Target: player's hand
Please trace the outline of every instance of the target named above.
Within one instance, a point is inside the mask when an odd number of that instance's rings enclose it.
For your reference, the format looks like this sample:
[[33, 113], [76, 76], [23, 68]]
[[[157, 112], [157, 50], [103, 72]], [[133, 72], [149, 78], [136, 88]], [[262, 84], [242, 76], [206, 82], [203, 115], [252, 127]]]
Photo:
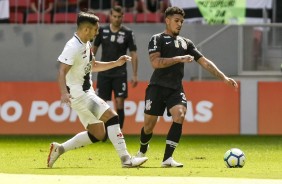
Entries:
[[61, 95], [61, 105], [64, 105], [65, 104], [70, 107], [71, 105], [71, 101], [69, 100], [73, 97], [68, 93], [65, 93]]
[[131, 57], [127, 55], [122, 55], [124, 56], [120, 56], [118, 60], [117, 59], [116, 63], [117, 66], [121, 66], [126, 62], [131, 61], [132, 58]]
[[224, 81], [225, 83], [237, 89], [238, 87], [238, 85], [234, 79], [226, 77]]
[[190, 55], [185, 55], [183, 56], [177, 56], [180, 62], [184, 63], [188, 62], [192, 62], [194, 59], [194, 57]]
[[138, 82], [137, 76], [132, 76], [131, 83], [131, 84], [133, 88], [137, 86]]

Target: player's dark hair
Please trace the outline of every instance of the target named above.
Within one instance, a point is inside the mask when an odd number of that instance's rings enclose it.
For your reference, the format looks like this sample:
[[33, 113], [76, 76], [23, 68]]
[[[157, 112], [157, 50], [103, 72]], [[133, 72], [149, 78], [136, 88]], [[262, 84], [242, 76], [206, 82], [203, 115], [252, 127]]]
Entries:
[[77, 19], [77, 26], [79, 26], [83, 23], [89, 23], [95, 25], [98, 21], [99, 23], [99, 18], [93, 13], [95, 12], [89, 11], [83, 11], [79, 12]]
[[165, 17], [171, 16], [175, 14], [179, 14], [183, 16], [184, 18], [185, 14], [185, 13], [183, 9], [178, 7], [172, 6], [174, 7], [168, 7], [165, 11]]
[[113, 11], [123, 14], [122, 15], [124, 14], [123, 9], [121, 6], [117, 5], [113, 7], [112, 7], [110, 11], [111, 16]]

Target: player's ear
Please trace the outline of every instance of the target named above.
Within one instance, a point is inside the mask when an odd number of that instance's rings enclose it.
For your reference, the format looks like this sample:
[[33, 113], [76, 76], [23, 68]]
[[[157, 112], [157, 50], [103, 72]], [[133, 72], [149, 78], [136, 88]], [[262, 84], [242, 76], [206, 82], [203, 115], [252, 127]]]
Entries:
[[168, 24], [169, 24], [170, 19], [168, 18], [170, 17], [166, 17], [165, 19], [165, 23]]

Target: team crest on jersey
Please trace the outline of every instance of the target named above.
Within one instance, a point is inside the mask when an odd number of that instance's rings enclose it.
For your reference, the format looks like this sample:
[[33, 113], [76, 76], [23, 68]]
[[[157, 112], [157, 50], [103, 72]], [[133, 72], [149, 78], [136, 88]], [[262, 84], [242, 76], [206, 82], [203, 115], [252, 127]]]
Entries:
[[90, 73], [92, 70], [92, 61], [89, 61], [85, 67], [84, 70], [85, 74]]
[[118, 35], [117, 40], [117, 42], [121, 44], [124, 43], [124, 36], [122, 35]]
[[151, 108], [152, 101], [150, 100], [146, 100], [145, 108], [146, 110], [150, 110]]

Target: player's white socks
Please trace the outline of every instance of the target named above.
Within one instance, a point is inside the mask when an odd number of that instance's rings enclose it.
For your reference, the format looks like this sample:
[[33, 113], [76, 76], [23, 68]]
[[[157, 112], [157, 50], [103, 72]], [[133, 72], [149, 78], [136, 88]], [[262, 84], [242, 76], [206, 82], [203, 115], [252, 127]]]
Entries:
[[63, 149], [64, 147], [65, 152], [71, 150], [76, 149], [81, 147], [86, 146], [92, 143], [92, 142], [89, 137], [87, 131], [83, 131], [85, 132], [81, 132], [74, 136], [74, 137], [63, 143], [62, 142]]
[[120, 125], [119, 124], [115, 124], [107, 127], [108, 132], [108, 136], [110, 140], [114, 146], [120, 157], [121, 159], [124, 156], [129, 156], [123, 134], [122, 133], [120, 129]]

